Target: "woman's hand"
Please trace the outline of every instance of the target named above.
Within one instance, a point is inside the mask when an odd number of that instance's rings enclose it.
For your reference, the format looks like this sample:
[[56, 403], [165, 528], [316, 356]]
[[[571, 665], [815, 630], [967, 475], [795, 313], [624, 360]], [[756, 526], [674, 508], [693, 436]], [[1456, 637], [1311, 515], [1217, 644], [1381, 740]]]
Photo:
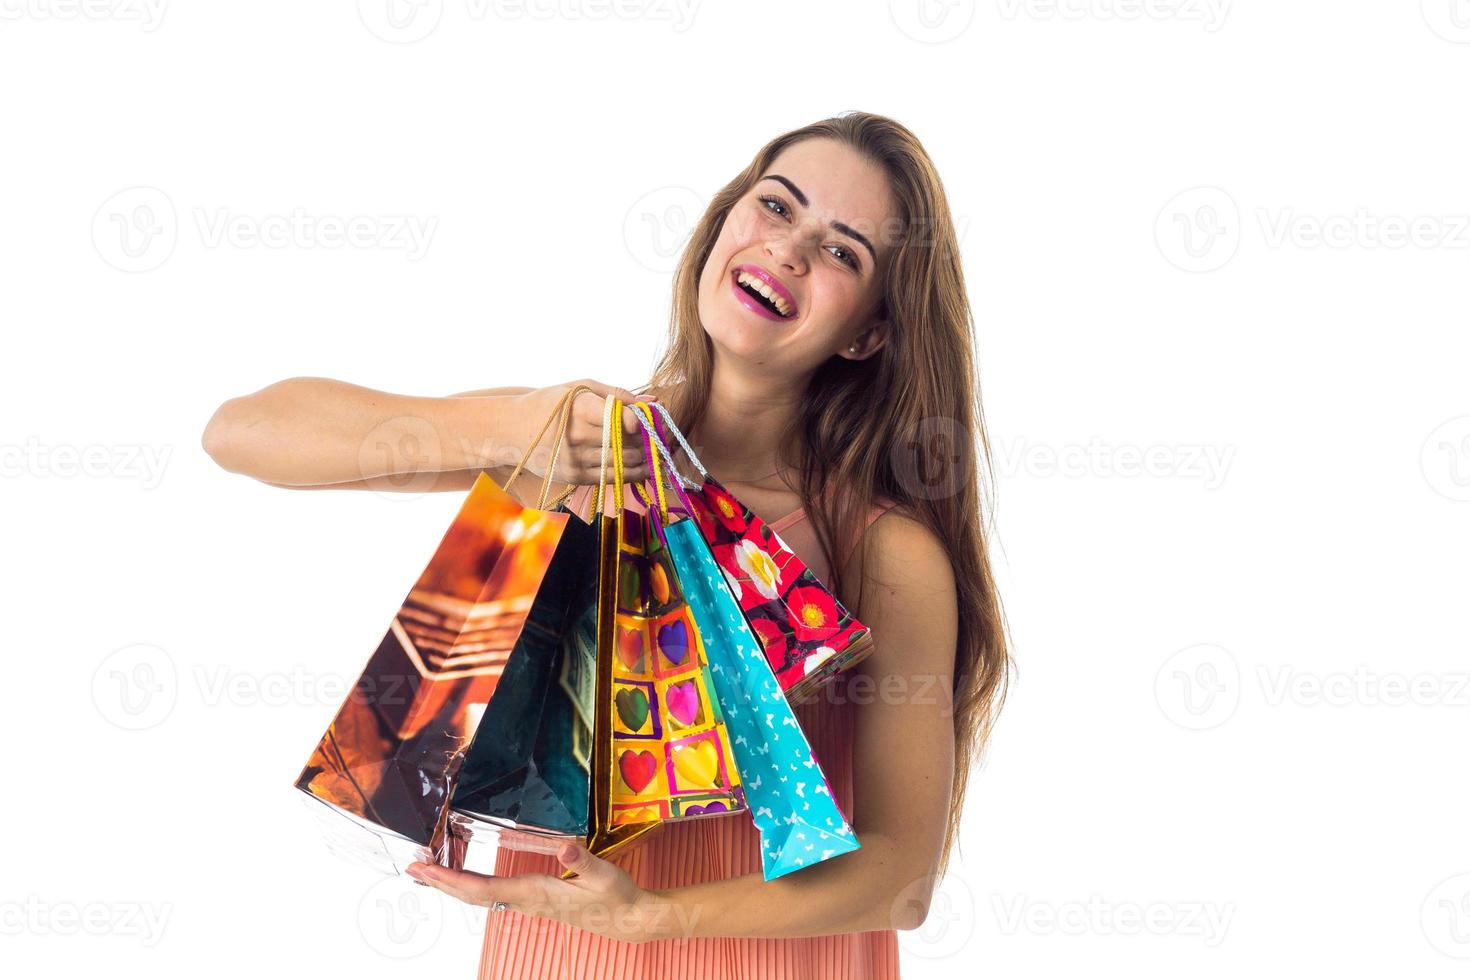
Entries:
[[[638, 396], [626, 390], [591, 380], [581, 380], [530, 391], [517, 397], [523, 402], [522, 425], [525, 446], [529, 444], [564, 395], [575, 386], [584, 385], [592, 389], [578, 394], [574, 401], [568, 426], [556, 464], [552, 480], [579, 485], [592, 485], [597, 482], [602, 455], [605, 400], [614, 396], [629, 406], [636, 401], [657, 401], [653, 396]], [[641, 482], [649, 476], [642, 446], [641, 428], [636, 412], [625, 406], [622, 412], [624, 483]], [[524, 470], [539, 477], [544, 475], [551, 458], [550, 448], [557, 430], [554, 422], [531, 457]], [[612, 480], [609, 457], [606, 479]]]
[[621, 867], [595, 856], [579, 844], [568, 843], [556, 854], [559, 862], [579, 876], [568, 881], [551, 874], [532, 873], [510, 876], [490, 876], [418, 862], [409, 865], [406, 872], [416, 880], [469, 904], [490, 907], [500, 901], [516, 912], [558, 921], [616, 940], [636, 943], [662, 938], [658, 926], [664, 917], [654, 914], [655, 894], [638, 886]]

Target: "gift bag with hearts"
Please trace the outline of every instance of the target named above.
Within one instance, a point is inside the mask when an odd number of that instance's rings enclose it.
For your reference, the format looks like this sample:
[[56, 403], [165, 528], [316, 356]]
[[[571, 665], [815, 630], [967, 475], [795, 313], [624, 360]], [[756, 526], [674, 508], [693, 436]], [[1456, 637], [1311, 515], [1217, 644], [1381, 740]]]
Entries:
[[[618, 548], [612, 578], [616, 585], [611, 621], [599, 639], [599, 654], [609, 649], [607, 685], [603, 690], [609, 725], [607, 746], [610, 774], [607, 819], [612, 828], [728, 813], [744, 806], [739, 777], [720, 705], [714, 694], [705, 648], [654, 515], [623, 507], [622, 429], [614, 423], [603, 430], [611, 434], [612, 498]], [[621, 417], [621, 402], [609, 399], [611, 417]], [[594, 509], [606, 505], [606, 493], [594, 497]]]

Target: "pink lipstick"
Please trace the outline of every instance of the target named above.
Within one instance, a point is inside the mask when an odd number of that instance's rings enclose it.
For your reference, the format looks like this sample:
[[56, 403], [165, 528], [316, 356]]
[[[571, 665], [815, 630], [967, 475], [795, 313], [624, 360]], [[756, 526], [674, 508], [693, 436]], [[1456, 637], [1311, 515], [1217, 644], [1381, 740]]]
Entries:
[[[734, 268], [730, 278], [731, 287], [738, 302], [750, 310], [768, 319], [783, 323], [795, 319], [798, 311], [797, 305], [789, 289], [771, 273], [757, 265], [743, 264]], [[756, 289], [742, 285], [739, 281], [742, 273], [758, 281], [769, 289], [786, 307], [789, 313], [782, 315], [774, 300], [761, 295]]]

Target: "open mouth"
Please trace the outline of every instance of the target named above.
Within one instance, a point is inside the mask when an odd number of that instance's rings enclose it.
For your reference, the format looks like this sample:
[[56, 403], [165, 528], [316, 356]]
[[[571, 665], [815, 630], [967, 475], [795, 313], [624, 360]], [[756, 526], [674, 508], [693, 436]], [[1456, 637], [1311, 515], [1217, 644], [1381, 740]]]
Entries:
[[795, 306], [780, 293], [758, 277], [738, 268], [732, 275], [732, 286], [737, 296], [747, 308], [775, 320], [786, 321], [794, 318], [796, 314]]

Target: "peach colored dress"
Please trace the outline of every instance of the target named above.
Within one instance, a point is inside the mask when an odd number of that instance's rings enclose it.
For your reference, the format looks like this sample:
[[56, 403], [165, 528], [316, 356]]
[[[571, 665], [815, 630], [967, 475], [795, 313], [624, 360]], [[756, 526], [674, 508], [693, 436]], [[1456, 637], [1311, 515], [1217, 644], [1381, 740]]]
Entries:
[[[893, 929], [796, 939], [757, 938], [693, 938], [632, 944], [610, 939], [559, 922], [508, 911], [488, 913], [478, 980], [652, 980], [657, 977], [689, 980], [890, 980], [899, 976], [897, 937]], [[747, 812], [727, 816], [671, 822], [611, 858], [643, 887], [663, 889], [761, 872], [758, 835]], [[794, 709], [843, 813], [856, 825], [852, 794], [851, 751], [856, 708], [853, 699], [817, 698]], [[769, 525], [824, 583], [830, 577], [817, 538], [802, 508]], [[496, 855], [495, 875], [561, 871], [554, 856], [500, 848]], [[894, 503], [882, 497], [870, 512], [864, 530]], [[575, 493], [568, 503], [579, 513], [585, 513], [589, 489]], [[629, 509], [642, 510], [635, 498], [630, 498]]]

